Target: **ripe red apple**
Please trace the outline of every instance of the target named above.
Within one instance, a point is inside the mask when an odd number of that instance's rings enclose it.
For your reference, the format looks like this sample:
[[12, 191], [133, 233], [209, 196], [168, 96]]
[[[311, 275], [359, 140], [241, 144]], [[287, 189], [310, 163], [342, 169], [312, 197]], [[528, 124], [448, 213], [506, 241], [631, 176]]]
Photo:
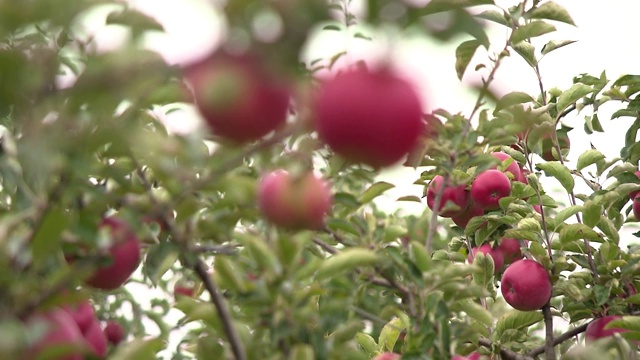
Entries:
[[123, 326], [118, 322], [114, 320], [107, 321], [107, 323], [103, 331], [109, 343], [113, 345], [117, 345], [125, 339], [125, 330]]
[[532, 311], [537, 310], [544, 306], [550, 299], [552, 292], [552, 286], [551, 281], [546, 269], [536, 261], [527, 259], [522, 259], [516, 261], [508, 266], [502, 275], [501, 284], [501, 291], [506, 302], [514, 308], [521, 311]]
[[467, 260], [472, 264], [475, 260], [475, 256], [478, 252], [482, 253], [486, 256], [491, 256], [493, 260], [494, 264], [494, 274], [498, 274], [502, 269], [504, 265], [504, 258], [502, 253], [499, 248], [494, 248], [489, 244], [484, 244], [479, 247], [473, 247], [471, 252], [468, 256]]
[[[633, 200], [640, 191], [633, 191], [629, 193], [629, 198]], [[637, 171], [633, 173], [640, 179], [640, 171]]]
[[466, 185], [449, 186], [444, 184], [444, 177], [437, 175], [431, 181], [427, 190], [427, 203], [430, 209], [434, 211], [436, 197], [441, 188], [445, 186], [441, 200], [438, 209], [438, 211], [442, 210], [449, 201], [458, 207], [458, 210], [449, 210], [438, 214], [443, 217], [452, 217], [463, 213], [468, 208], [470, 201], [470, 194], [466, 189]]
[[640, 193], [638, 193], [633, 200], [632, 205], [632, 210], [633, 214], [636, 219], [636, 220], [640, 220]]
[[137, 268], [140, 261], [140, 244], [136, 235], [126, 222], [118, 217], [113, 217], [104, 218], [100, 226], [110, 229], [113, 243], [109, 249], [111, 264], [98, 268], [90, 278], [85, 281], [87, 285], [100, 289], [107, 290], [113, 290], [122, 286], [130, 277]]
[[620, 328], [616, 328], [604, 329], [607, 324], [612, 321], [621, 318], [621, 316], [613, 315], [609, 315], [596, 319], [589, 324], [585, 332], [585, 338], [588, 342], [597, 340], [598, 339], [611, 336], [616, 333], [620, 333], [628, 331], [628, 330]]
[[472, 352], [472, 353], [466, 356], [456, 355], [451, 358], [451, 360], [479, 360], [480, 358], [480, 354], [477, 352]]
[[519, 167], [520, 175], [516, 180], [517, 181], [526, 184], [528, 184], [527, 176], [530, 174], [530, 171], [527, 169], [523, 167]]
[[320, 138], [335, 152], [354, 162], [366, 164], [375, 168], [385, 167], [397, 163], [414, 148], [425, 125], [422, 119], [422, 105], [415, 89], [406, 81], [400, 78], [388, 67], [371, 70], [359, 67], [347, 71], [321, 84], [314, 102], [315, 112], [315, 125]]
[[[505, 173], [510, 173], [513, 175], [513, 179], [517, 181], [521, 178], [520, 167], [518, 163], [509, 155], [503, 152], [492, 152], [491, 155], [496, 158], [502, 162], [508, 159], [511, 159], [511, 163], [507, 167], [505, 170]], [[496, 166], [491, 169], [497, 169], [497, 166]]]
[[508, 177], [503, 172], [494, 169], [490, 169], [479, 174], [473, 182], [471, 186], [471, 198], [477, 206], [485, 210], [495, 210], [499, 208], [499, 200], [504, 197], [509, 196], [511, 189], [511, 183]]
[[401, 355], [396, 353], [389, 352], [386, 352], [379, 354], [372, 360], [399, 360], [401, 359]]
[[455, 224], [463, 229], [465, 229], [467, 225], [472, 218], [477, 216], [481, 216], [484, 214], [484, 210], [472, 204], [463, 212], [455, 215], [451, 217], [452, 220]]
[[502, 253], [504, 258], [504, 263], [507, 265], [513, 263], [514, 261], [524, 258], [521, 249], [522, 245], [523, 246], [522, 242], [516, 239], [510, 238], [502, 238], [499, 243], [498, 248]]
[[323, 227], [325, 215], [330, 211], [333, 201], [330, 189], [326, 181], [310, 172], [297, 177], [284, 171], [276, 171], [266, 175], [260, 180], [258, 192], [258, 206], [265, 218], [274, 224], [282, 227], [294, 229], [319, 229]]
[[542, 214], [542, 209], [541, 205], [537, 204], [536, 205], [532, 205], [533, 209], [540, 214]]
[[86, 332], [93, 322], [96, 316], [94, 309], [92, 305], [88, 300], [84, 300], [77, 304], [64, 306], [63, 308], [74, 320], [82, 333]]
[[214, 134], [237, 143], [244, 143], [256, 140], [285, 124], [289, 106], [290, 96], [289, 87], [277, 76], [271, 73], [257, 56], [248, 54], [236, 55], [218, 51], [207, 58], [186, 68], [184, 72], [185, 78], [191, 85], [197, 107]]
[[45, 313], [40, 313], [32, 316], [27, 322], [27, 324], [32, 324], [44, 322], [48, 328], [46, 334], [30, 349], [25, 359], [36, 359], [46, 351], [56, 352], [60, 351], [60, 355], [54, 360], [84, 360], [82, 354], [86, 345], [85, 340], [72, 316], [66, 311], [62, 309], [55, 309]]
[[94, 318], [87, 331], [83, 332], [84, 337], [89, 346], [91, 353], [101, 358], [106, 356], [107, 350], [107, 339], [105, 334], [102, 329], [98, 320]]
[[[553, 139], [553, 133], [549, 133], [544, 136], [542, 140], [541, 146], [542, 150], [542, 158], [547, 161], [555, 161], [560, 159], [553, 155], [553, 150], [555, 147]], [[568, 153], [570, 146], [570, 140], [567, 133], [563, 131], [557, 131], [558, 143], [560, 148], [563, 153]]]
[[193, 297], [195, 294], [195, 289], [193, 286], [183, 285], [179, 285], [177, 283], [174, 287], [174, 295], [177, 299], [180, 296]]

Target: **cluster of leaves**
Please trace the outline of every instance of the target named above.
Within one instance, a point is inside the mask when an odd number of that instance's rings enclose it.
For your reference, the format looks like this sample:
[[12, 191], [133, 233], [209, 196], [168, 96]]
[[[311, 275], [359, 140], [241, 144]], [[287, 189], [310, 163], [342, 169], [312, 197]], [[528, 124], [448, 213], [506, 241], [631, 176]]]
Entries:
[[[497, 9], [491, 0], [434, 0], [418, 8], [390, 0], [368, 1], [367, 24], [418, 28], [426, 34], [445, 41], [462, 32], [474, 37], [457, 47], [455, 68], [461, 79], [478, 48], [491, 48], [482, 23], [487, 20], [509, 28], [510, 36], [502, 51], [494, 55], [470, 117], [439, 110], [434, 115], [445, 121], [437, 139], [426, 139], [410, 166], [428, 167], [416, 183], [425, 183], [437, 173], [446, 173], [463, 182], [496, 163], [484, 150], [498, 147], [531, 170], [528, 185], [517, 183], [499, 211], [474, 219], [464, 230], [441, 222], [427, 210], [419, 217], [385, 213], [373, 201], [394, 185], [375, 181], [376, 172], [328, 154], [304, 127], [288, 128], [265, 140], [240, 148], [210, 142], [206, 133], [181, 136], [169, 134], [150, 108], [188, 100], [178, 69], [168, 66], [159, 55], [139, 48], [136, 41], [146, 32], [163, 30], [156, 21], [118, 3], [106, 22], [130, 27], [133, 41], [112, 53], [96, 54], [77, 24], [104, 2], [81, 0], [36, 0], [0, 3], [0, 129], [2, 152], [0, 159], [0, 333], [13, 340], [0, 343], [0, 354], [16, 354], [29, 344], [30, 335], [20, 321], [34, 311], [70, 300], [61, 290], [81, 288], [74, 296], [92, 298], [101, 319], [122, 318], [135, 338], [109, 356], [114, 359], [154, 359], [175, 330], [187, 329], [172, 359], [246, 358], [251, 359], [368, 359], [386, 350], [401, 353], [405, 359], [442, 359], [476, 350], [505, 357], [538, 356], [550, 347], [564, 353], [570, 349], [567, 335], [538, 337], [538, 330], [551, 326], [541, 313], [511, 311], [498, 296], [491, 258], [464, 265], [468, 246], [504, 236], [530, 240], [528, 254], [551, 272], [555, 288], [550, 313], [580, 327], [586, 320], [602, 314], [632, 315], [637, 309], [640, 295], [627, 296], [626, 286], [639, 287], [639, 248], [621, 249], [619, 232], [629, 217], [629, 192], [640, 189], [635, 163], [640, 159], [638, 103], [640, 76], [629, 74], [611, 83], [605, 76], [578, 75], [569, 89], [544, 89], [536, 96], [517, 91], [496, 99], [489, 87], [501, 62], [515, 52], [537, 73], [543, 56], [572, 42], [549, 41], [537, 54], [532, 39], [556, 30], [550, 21], [574, 24], [569, 14], [555, 2], [525, 1], [509, 9]], [[115, 210], [132, 225], [144, 241], [144, 262], [136, 285], [159, 288], [168, 295], [175, 281], [193, 280], [206, 289], [202, 296], [155, 299], [144, 309], [127, 287], [108, 294], [80, 287], [86, 263], [66, 264], [63, 248], [80, 245], [98, 254], [104, 243], [98, 228], [100, 218]], [[295, 232], [278, 229], [263, 221], [255, 205], [256, 181], [262, 173], [273, 168], [297, 166], [302, 154], [314, 154], [318, 170], [331, 180], [336, 201], [324, 230]], [[314, 63], [301, 71], [297, 56], [310, 28], [326, 18], [326, 10], [342, 10], [347, 26], [356, 21], [344, 2], [231, 1], [225, 9], [233, 34], [251, 36], [255, 18], [266, 14], [281, 19], [284, 34], [276, 41], [256, 42], [255, 47], [273, 62], [308, 82]], [[608, 159], [595, 148], [579, 155], [573, 168], [565, 160], [559, 147], [553, 150], [560, 161], [540, 161], [545, 135], [557, 138], [561, 120], [574, 112], [592, 111], [585, 117], [584, 132], [603, 132], [598, 115], [598, 106], [615, 100], [623, 105], [612, 117], [635, 117], [618, 159]], [[574, 358], [593, 358], [616, 351], [620, 359], [628, 355], [625, 343], [617, 337], [612, 345], [584, 354], [573, 351]], [[543, 189], [539, 177], [555, 177], [568, 196], [569, 207]], [[617, 325], [631, 330], [624, 337], [639, 338], [640, 321], [627, 316]], [[171, 307], [185, 314], [179, 324], [168, 324], [164, 317]], [[73, 73], [76, 78], [70, 87], [59, 86], [59, 73]], [[444, 12], [454, 15], [446, 28], [431, 25]], [[575, 179], [584, 180], [592, 193], [576, 193]], [[146, 321], [151, 319], [160, 330], [151, 337]], [[491, 8], [476, 14], [466, 8], [481, 5]], [[524, 134], [519, 151], [510, 147]], [[531, 209], [543, 204], [542, 217]], [[332, 22], [325, 30], [342, 30]], [[410, 195], [399, 201], [421, 201]], [[470, 126], [476, 114], [480, 125]]]

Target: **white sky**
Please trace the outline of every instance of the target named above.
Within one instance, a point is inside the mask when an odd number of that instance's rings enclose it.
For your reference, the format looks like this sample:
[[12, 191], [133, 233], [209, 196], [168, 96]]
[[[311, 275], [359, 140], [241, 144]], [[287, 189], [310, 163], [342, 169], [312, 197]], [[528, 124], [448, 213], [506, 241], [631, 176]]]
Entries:
[[[548, 40], [578, 40], [578, 42], [551, 53], [539, 64], [546, 89], [556, 86], [564, 90], [571, 85], [573, 77], [584, 72], [597, 76], [606, 68], [609, 79], [614, 80], [623, 73], [640, 73], [640, 63], [637, 53], [637, 41], [633, 39], [637, 31], [637, 15], [640, 11], [640, 2], [635, 0], [557, 0], [570, 12], [578, 28], [555, 22], [558, 31], [539, 38], [534, 43], [539, 50]], [[128, 0], [136, 7], [153, 16], [164, 25], [167, 34], [150, 34], [146, 39], [146, 46], [157, 51], [170, 63], [186, 63], [206, 54], [219, 44], [225, 25], [207, 0]], [[460, 37], [450, 44], [437, 43], [426, 39], [415, 38], [394, 41], [396, 66], [420, 89], [426, 107], [430, 110], [442, 107], [452, 113], [460, 111], [469, 114], [475, 99], [457, 79], [454, 68], [455, 48], [466, 37]], [[573, 160], [592, 143], [609, 158], [617, 156], [623, 141], [623, 135], [631, 121], [624, 118], [613, 121], [607, 120], [616, 106], [604, 106], [599, 113], [606, 134], [587, 137], [582, 128], [582, 120], [588, 112], [568, 115], [565, 122], [576, 127], [571, 134], [572, 146], [569, 160]], [[345, 49], [349, 50], [349, 59], [370, 58], [372, 54], [380, 54], [380, 37], [370, 41], [357, 39], [340, 32], [329, 31], [318, 34], [304, 55], [306, 59], [330, 56]], [[499, 93], [522, 91], [538, 96], [538, 87], [534, 72], [515, 53], [503, 63], [493, 87]], [[421, 187], [411, 185], [420, 173], [416, 169], [396, 168], [385, 172], [379, 179], [396, 183], [398, 187], [389, 191], [379, 202], [388, 210], [403, 206], [408, 213], [421, 213], [426, 205], [413, 203], [399, 204], [393, 201], [403, 195], [422, 195]], [[95, 35], [98, 50], [105, 51], [117, 47], [119, 41], [126, 37], [126, 32], [116, 26], [104, 27], [97, 20], [88, 30]], [[171, 127], [191, 129], [198, 124], [198, 117], [188, 108], [183, 112], [174, 112], [167, 120]], [[489, 34], [493, 44], [504, 44], [506, 33], [503, 27], [490, 25]], [[486, 60], [486, 54], [479, 50], [464, 80], [465, 84], [479, 78], [472, 72], [476, 63]], [[496, 1], [504, 8], [518, 1]], [[577, 179], [578, 191], [587, 191]], [[358, 8], [360, 0], [354, 0], [354, 11]], [[544, 181], [549, 186], [558, 186], [552, 181]], [[630, 234], [623, 242], [628, 242]]]

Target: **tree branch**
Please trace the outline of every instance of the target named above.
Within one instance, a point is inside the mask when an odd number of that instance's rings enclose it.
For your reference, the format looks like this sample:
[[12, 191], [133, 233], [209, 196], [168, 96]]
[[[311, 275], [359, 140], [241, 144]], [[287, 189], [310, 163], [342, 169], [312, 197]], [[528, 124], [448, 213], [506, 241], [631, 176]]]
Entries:
[[545, 343], [544, 348], [545, 356], [547, 360], [555, 360], [556, 358], [555, 356], [553, 326], [553, 318], [551, 312], [551, 308], [548, 302], [542, 309], [543, 314], [544, 318], [545, 328]]
[[[499, 349], [502, 360], [532, 360], [533, 357], [519, 354], [511, 350], [501, 347]], [[484, 338], [480, 338], [478, 343], [482, 346], [492, 349], [496, 345], [488, 339]]]
[[[560, 335], [553, 340], [553, 346], [556, 346], [561, 343], [572, 338], [585, 331], [589, 323], [581, 325], [570, 330]], [[531, 357], [535, 357], [545, 352], [546, 344], [544, 345], [533, 349], [526, 355]]]

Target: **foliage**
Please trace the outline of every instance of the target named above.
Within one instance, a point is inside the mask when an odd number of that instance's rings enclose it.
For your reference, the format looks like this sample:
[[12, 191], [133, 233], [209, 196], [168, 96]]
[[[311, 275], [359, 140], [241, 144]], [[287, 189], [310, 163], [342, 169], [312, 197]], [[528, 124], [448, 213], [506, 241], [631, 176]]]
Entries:
[[[401, 353], [403, 359], [446, 359], [475, 351], [494, 358], [517, 359], [560, 356], [573, 359], [636, 358], [635, 343], [624, 339], [640, 339], [637, 313], [640, 302], [640, 249], [620, 247], [620, 230], [632, 219], [629, 193], [640, 189], [638, 176], [640, 115], [640, 75], [626, 75], [612, 81], [605, 75], [578, 74], [568, 89], [546, 89], [540, 79], [540, 95], [515, 91], [498, 98], [492, 91], [491, 83], [505, 57], [521, 57], [538, 77], [544, 56], [573, 43], [559, 38], [536, 48], [533, 39], [554, 32], [557, 22], [575, 25], [569, 13], [556, 2], [524, 1], [504, 10], [489, 0], [435, 0], [415, 8], [393, 0], [370, 0], [365, 18], [355, 18], [344, 1], [229, 1], [224, 9], [234, 33], [251, 34], [252, 19], [267, 12], [283, 21], [283, 35], [274, 41], [251, 40], [254, 50], [301, 88], [315, 87], [314, 73], [333, 66], [343, 54], [333, 54], [304, 65], [296, 58], [310, 30], [321, 23], [326, 31], [343, 31], [357, 22], [415, 32], [447, 42], [466, 34], [455, 52], [457, 77], [463, 79], [479, 52], [491, 60], [469, 117], [439, 109], [432, 114], [443, 123], [436, 136], [424, 138], [405, 165], [416, 168], [416, 183], [426, 185], [436, 174], [469, 186], [477, 174], [498, 164], [489, 151], [504, 151], [528, 170], [527, 184], [513, 181], [511, 195], [501, 200], [499, 209], [475, 218], [463, 229], [426, 208], [420, 217], [382, 211], [374, 201], [394, 185], [375, 181], [378, 170], [351, 163], [327, 150], [314, 133], [302, 94], [294, 103], [288, 125], [260, 141], [240, 146], [223, 142], [203, 130], [189, 135], [170, 134], [153, 111], [157, 106], [191, 101], [179, 69], [137, 44], [143, 33], [163, 30], [158, 21], [116, 2], [107, 22], [130, 28], [133, 37], [125, 47], [108, 53], [95, 52], [78, 25], [81, 17], [110, 1], [72, 0], [26, 0], [0, 2], [0, 267], [0, 338], [0, 359], [12, 359], [38, 340], [38, 331], [22, 322], [35, 312], [89, 297], [101, 320], [117, 319], [125, 324], [130, 338], [110, 351], [109, 360], [154, 359], [168, 346], [169, 336], [182, 335], [179, 347], [165, 351], [173, 359], [369, 359], [385, 351]], [[265, 221], [256, 205], [257, 182], [263, 173], [280, 168], [296, 171], [312, 166], [331, 182], [335, 203], [323, 229], [296, 231], [278, 228]], [[511, 309], [500, 297], [492, 257], [478, 256], [472, 265], [465, 262], [470, 248], [506, 237], [531, 241], [526, 254], [546, 267], [553, 283], [552, 300], [540, 311], [522, 312]], [[126, 220], [142, 240], [144, 258], [139, 272], [127, 286], [108, 293], [82, 285], [111, 239], [98, 227], [101, 219], [112, 212]], [[604, 132], [598, 110], [606, 102], [620, 107], [610, 118], [633, 117], [618, 158], [608, 159], [597, 148], [584, 152], [571, 164], [557, 139], [568, 131], [561, 122], [569, 113], [583, 113], [585, 133]], [[615, 325], [629, 331], [584, 347], [575, 338], [592, 318], [608, 314], [626, 316]], [[508, 41], [493, 55], [484, 25], [487, 21], [502, 25], [509, 33]], [[164, 296], [152, 300], [149, 308], [139, 305], [140, 289], [158, 288]], [[195, 284], [197, 296], [172, 296], [175, 282]], [[542, 187], [540, 178], [556, 179], [569, 203]], [[67, 263], [64, 252], [77, 248], [88, 249], [87, 261]], [[569, 329], [553, 330], [552, 316], [568, 320]], [[166, 315], [172, 308], [184, 315], [177, 324], [167, 322]], [[69, 87], [60, 86], [60, 73], [77, 77]], [[446, 27], [434, 24], [446, 11], [452, 16]], [[591, 193], [576, 193], [576, 181], [588, 184]], [[542, 160], [545, 149], [558, 161]], [[409, 195], [399, 201], [422, 201]], [[328, 20], [330, 12], [344, 21]], [[533, 208], [542, 204], [540, 215]]]

